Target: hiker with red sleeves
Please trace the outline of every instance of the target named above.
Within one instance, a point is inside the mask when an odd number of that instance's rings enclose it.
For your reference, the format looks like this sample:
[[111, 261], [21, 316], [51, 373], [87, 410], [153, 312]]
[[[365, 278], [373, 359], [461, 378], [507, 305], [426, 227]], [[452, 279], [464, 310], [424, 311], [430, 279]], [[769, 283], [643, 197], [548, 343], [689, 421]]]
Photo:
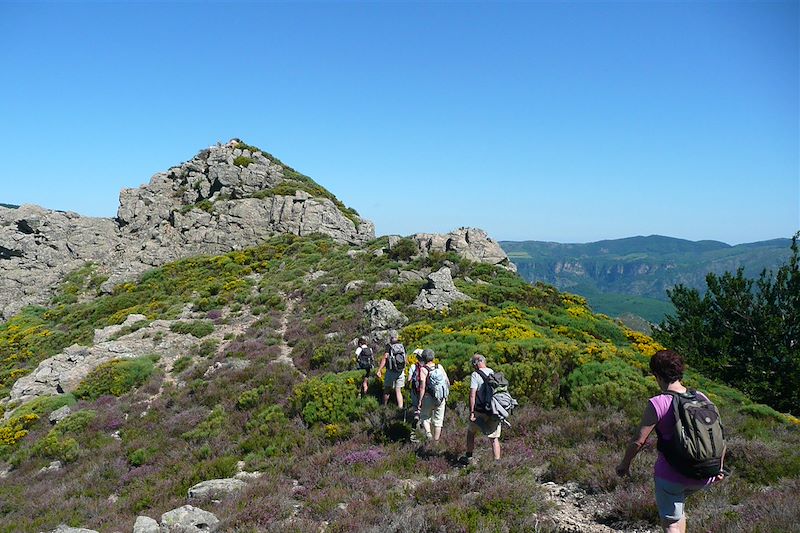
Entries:
[[654, 469], [655, 498], [664, 533], [686, 533], [685, 501], [688, 496], [724, 478], [723, 463], [726, 449], [719, 414], [716, 408], [704, 394], [686, 388], [682, 383], [684, 364], [681, 355], [671, 350], [661, 350], [652, 356], [649, 367], [663, 393], [649, 399], [645, 407], [641, 422], [634, 440], [628, 445], [624, 457], [616, 468], [617, 475], [627, 476], [632, 461], [645, 444], [649, 435], [655, 429], [658, 436], [658, 455]]
[[430, 349], [423, 349], [420, 355], [420, 361], [415, 366], [415, 371], [413, 375], [412, 388], [416, 390], [416, 394], [411, 395], [415, 400], [415, 419], [419, 420], [427, 438], [435, 443], [439, 441], [443, 425], [446, 406], [446, 400], [449, 394], [449, 379], [442, 365], [434, 363], [435, 352]]

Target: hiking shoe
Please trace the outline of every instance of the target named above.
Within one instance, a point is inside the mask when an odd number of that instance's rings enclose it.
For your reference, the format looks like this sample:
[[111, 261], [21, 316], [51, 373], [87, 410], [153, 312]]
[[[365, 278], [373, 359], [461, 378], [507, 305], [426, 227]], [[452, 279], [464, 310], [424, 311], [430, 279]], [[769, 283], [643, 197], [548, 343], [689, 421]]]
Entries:
[[476, 464], [477, 462], [476, 458], [473, 456], [469, 456], [463, 455], [465, 456], [461, 456], [458, 460], [458, 463], [463, 466], [471, 466]]

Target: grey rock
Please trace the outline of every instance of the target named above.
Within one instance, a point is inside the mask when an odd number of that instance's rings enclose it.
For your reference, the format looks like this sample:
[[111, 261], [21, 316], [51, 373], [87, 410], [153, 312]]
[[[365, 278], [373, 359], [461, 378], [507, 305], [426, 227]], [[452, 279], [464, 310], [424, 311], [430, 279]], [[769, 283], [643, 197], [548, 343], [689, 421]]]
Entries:
[[133, 533], [160, 533], [160, 528], [158, 523], [155, 519], [145, 516], [141, 515], [137, 517], [137, 518], [134, 524]]
[[369, 331], [396, 329], [401, 327], [408, 322], [408, 318], [397, 310], [393, 303], [388, 300], [372, 300], [365, 303], [364, 311]]
[[387, 288], [392, 287], [394, 284], [392, 282], [386, 281], [380, 281], [376, 283], [375, 284], [375, 290], [378, 291]]
[[122, 324], [108, 326], [94, 331], [94, 344], [98, 344], [109, 340], [125, 328], [133, 325], [139, 322], [148, 320], [146, 316], [141, 314], [130, 314]]
[[211, 532], [216, 531], [219, 524], [218, 518], [212, 513], [190, 505], [186, 505], [165, 513], [161, 517], [161, 533], [179, 533], [204, 532]]
[[59, 461], [52, 461], [47, 467], [43, 467], [39, 470], [38, 474], [44, 474], [52, 472], [59, 470], [63, 467], [62, 463]]
[[366, 280], [354, 280], [348, 283], [347, 283], [344, 289], [345, 294], [346, 293], [360, 290], [366, 283]]
[[491, 264], [500, 266], [512, 272], [516, 272], [516, 267], [509, 259], [498, 243], [490, 238], [485, 231], [477, 228], [460, 228], [445, 235], [419, 233], [411, 237], [417, 244], [421, 254], [426, 255], [431, 252], [454, 252], [467, 259], [472, 261]]
[[239, 479], [231, 478], [217, 479], [207, 480], [199, 483], [190, 488], [188, 492], [188, 497], [190, 500], [199, 501], [220, 500], [229, 495], [241, 490], [246, 486], [245, 482]]
[[208, 367], [203, 377], [207, 377], [220, 370], [224, 370], [229, 369], [235, 371], [240, 371], [249, 367], [253, 363], [249, 360], [236, 358], [229, 358], [223, 361], [218, 361]]
[[441, 269], [428, 275], [428, 282], [417, 297], [411, 306], [419, 309], [440, 311], [448, 308], [453, 302], [465, 300], [470, 300], [471, 298], [457, 289], [454, 284], [452, 278], [450, 268], [446, 267], [442, 267]]
[[72, 411], [70, 407], [65, 405], [52, 412], [49, 416], [49, 422], [52, 424], [56, 424], [71, 414]]
[[234, 479], [239, 480], [246, 482], [252, 481], [259, 478], [263, 476], [262, 472], [255, 471], [251, 472], [245, 471], [241, 471], [234, 475]]
[[425, 280], [425, 276], [420, 272], [411, 270], [412, 271], [406, 270], [400, 272], [398, 277], [401, 282], [417, 282]]
[[394, 248], [401, 239], [401, 237], [397, 235], [392, 235], [388, 236], [388, 249], [390, 250]]

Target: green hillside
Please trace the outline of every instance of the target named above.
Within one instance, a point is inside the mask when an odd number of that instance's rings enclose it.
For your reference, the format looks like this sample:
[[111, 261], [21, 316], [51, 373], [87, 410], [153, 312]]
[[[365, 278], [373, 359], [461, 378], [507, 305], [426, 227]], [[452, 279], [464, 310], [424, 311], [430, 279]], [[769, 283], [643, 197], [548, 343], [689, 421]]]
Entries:
[[[9, 416], [0, 426], [0, 471], [8, 471], [0, 486], [0, 532], [47, 531], [62, 523], [105, 531], [130, 531], [138, 514], [156, 517], [187, 502], [187, 490], [199, 481], [232, 476], [240, 469], [259, 472], [238, 495], [201, 505], [221, 518], [221, 531], [512, 531], [557, 531], [564, 527], [543, 482], [575, 483], [593, 510], [584, 512], [595, 522], [621, 531], [653, 529], [658, 524], [650, 486], [655, 449], [648, 447], [634, 465], [631, 479], [621, 480], [613, 473], [646, 398], [658, 389], [647, 371], [648, 357], [660, 347], [651, 339], [589, 309], [584, 299], [541, 283], [532, 284], [502, 268], [470, 262], [452, 253], [405, 260], [400, 253], [381, 253], [388, 239], [378, 239], [362, 250], [336, 244], [327, 237], [278, 236], [254, 248], [215, 257], [199, 257], [168, 264], [106, 294], [97, 292], [100, 280], [90, 265], [72, 275], [50, 307], [30, 307], [0, 326], [0, 397], [7, 397], [14, 382], [34, 369], [39, 362], [74, 343], [92, 346], [96, 329], [123, 323], [130, 313], [147, 317], [112, 335], [118, 342], [135, 339], [146, 353], [134, 359], [108, 362], [86, 376], [73, 392], [4, 407]], [[685, 383], [701, 388], [721, 407], [729, 437], [728, 463], [737, 473], [723, 485], [696, 497], [691, 508], [692, 529], [722, 531], [790, 531], [800, 518], [796, 503], [800, 484], [800, 421], [753, 402], [735, 390], [690, 371]], [[440, 445], [414, 445], [409, 424], [395, 407], [379, 407], [380, 384], [373, 378], [368, 398], [356, 394], [362, 373], [353, 371], [351, 340], [365, 331], [364, 305], [368, 300], [389, 299], [409, 320], [399, 332], [408, 349], [433, 348], [453, 382]], [[478, 465], [457, 468], [466, 430], [469, 358], [476, 351], [487, 355], [490, 366], [507, 374], [520, 405], [502, 436], [504, 459], [494, 465], [484, 440], [477, 445]], [[423, 283], [399, 278], [398, 271], [438, 267], [450, 265], [457, 288], [472, 298], [441, 313], [410, 308]], [[47, 416], [61, 405], [70, 405], [73, 413], [53, 427]], [[161, 351], [165, 336], [187, 343], [179, 353]], [[54, 459], [63, 462], [62, 469], [40, 473]]]
[[593, 310], [614, 316], [631, 313], [658, 324], [672, 309], [665, 291], [680, 283], [701, 290], [705, 289], [705, 277], [710, 271], [719, 274], [742, 267], [748, 277], [756, 277], [764, 268], [775, 269], [790, 256], [790, 239], [777, 239], [733, 246], [717, 241], [690, 241], [655, 235], [603, 241], [584, 244], [565, 244], [535, 241], [514, 242], [501, 240], [501, 245], [517, 267], [521, 276], [530, 282], [541, 281], [586, 297]]

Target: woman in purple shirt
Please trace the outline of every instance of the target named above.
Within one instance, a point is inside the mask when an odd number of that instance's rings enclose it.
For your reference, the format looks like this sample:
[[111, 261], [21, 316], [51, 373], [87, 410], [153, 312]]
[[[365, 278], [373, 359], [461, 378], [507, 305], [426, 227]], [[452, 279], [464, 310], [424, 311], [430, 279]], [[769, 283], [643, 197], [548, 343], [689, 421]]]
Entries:
[[[645, 408], [636, 438], [628, 445], [625, 455], [616, 469], [617, 475], [624, 476], [628, 474], [631, 462], [645, 444], [651, 432], [657, 428], [660, 437], [666, 441], [673, 440], [675, 417], [671, 406], [673, 397], [665, 391], [684, 393], [688, 390], [680, 382], [683, 376], [684, 364], [681, 355], [671, 350], [662, 350], [653, 355], [650, 361], [650, 369], [663, 393], [650, 398]], [[687, 496], [723, 478], [722, 472], [717, 476], [706, 479], [696, 479], [687, 477], [676, 470], [669, 464], [660, 450], [654, 468], [655, 494], [663, 531], [671, 533], [686, 533], [686, 519], [684, 511], [684, 504]], [[697, 393], [701, 398], [706, 399], [701, 393]]]

